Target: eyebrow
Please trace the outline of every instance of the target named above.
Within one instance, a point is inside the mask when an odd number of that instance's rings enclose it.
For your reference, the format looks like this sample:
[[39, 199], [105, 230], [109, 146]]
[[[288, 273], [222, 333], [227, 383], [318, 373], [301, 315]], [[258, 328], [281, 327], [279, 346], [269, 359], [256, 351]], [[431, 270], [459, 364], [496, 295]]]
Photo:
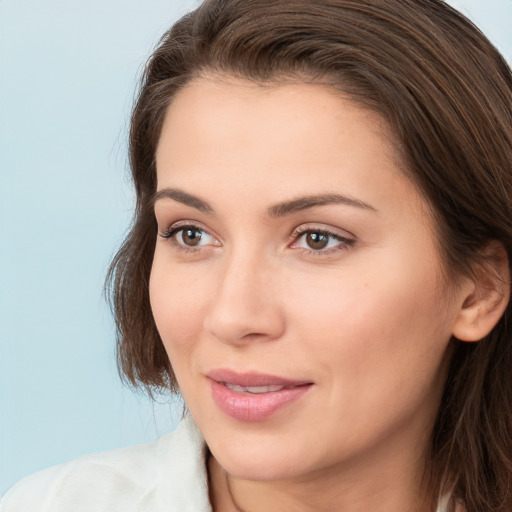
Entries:
[[164, 188], [154, 194], [152, 200], [153, 206], [158, 201], [165, 198], [172, 199], [180, 203], [194, 208], [202, 212], [210, 215], [214, 213], [214, 209], [205, 201], [180, 189], [174, 188]]
[[[378, 213], [378, 210], [372, 206], [360, 200], [344, 195], [328, 193], [330, 194], [310, 195], [279, 203], [268, 208], [268, 216], [275, 218], [290, 215], [305, 210], [321, 206], [335, 204], [340, 204]], [[153, 204], [162, 199], [167, 198], [172, 199], [180, 203], [194, 208], [202, 212], [210, 215], [216, 213], [211, 205], [198, 197], [176, 188], [164, 188], [154, 194], [152, 201]]]
[[280, 217], [292, 214], [301, 211], [320, 206], [335, 204], [340, 204], [366, 210], [372, 211], [378, 213], [374, 207], [360, 200], [343, 195], [337, 194], [321, 194], [302, 197], [277, 204], [269, 208], [268, 212], [271, 217]]

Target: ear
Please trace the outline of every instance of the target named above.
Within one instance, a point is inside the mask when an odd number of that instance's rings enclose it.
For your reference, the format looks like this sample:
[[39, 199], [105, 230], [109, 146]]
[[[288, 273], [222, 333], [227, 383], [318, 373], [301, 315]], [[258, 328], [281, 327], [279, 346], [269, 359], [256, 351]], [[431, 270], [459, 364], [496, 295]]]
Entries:
[[460, 296], [461, 306], [453, 327], [453, 336], [461, 341], [470, 342], [479, 341], [490, 333], [502, 316], [510, 299], [510, 272], [507, 254], [502, 244], [498, 242], [491, 242], [482, 252], [482, 262], [475, 265], [473, 275], [469, 277], [460, 290]]

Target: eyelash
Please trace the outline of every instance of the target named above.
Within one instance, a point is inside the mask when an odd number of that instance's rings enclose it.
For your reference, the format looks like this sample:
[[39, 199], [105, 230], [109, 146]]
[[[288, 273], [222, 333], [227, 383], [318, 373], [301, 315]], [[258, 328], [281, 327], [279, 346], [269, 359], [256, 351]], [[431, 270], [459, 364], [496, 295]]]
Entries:
[[175, 249], [182, 252], [186, 254], [195, 253], [201, 250], [202, 246], [196, 247], [192, 247], [181, 244], [176, 239], [177, 234], [188, 229], [194, 231], [198, 231], [209, 235], [208, 231], [199, 225], [188, 222], [184, 223], [178, 223], [174, 224], [167, 229], [164, 233], [160, 233], [160, 236], [164, 239], [169, 241]]
[[[355, 240], [350, 238], [344, 237], [325, 228], [319, 229], [312, 226], [306, 226], [294, 231], [291, 236], [292, 242], [291, 247], [295, 249], [300, 250], [303, 254], [310, 255], [317, 257], [327, 256], [334, 253], [347, 250], [355, 244]], [[177, 234], [188, 229], [194, 231], [204, 233], [211, 236], [208, 231], [199, 225], [190, 223], [179, 223], [171, 226], [163, 233], [158, 234], [164, 239], [169, 241], [175, 249], [184, 253], [196, 253], [201, 250], [202, 246], [192, 247], [179, 243], [176, 239]], [[318, 250], [296, 247], [296, 246], [304, 235], [312, 234], [324, 236], [330, 239], [334, 239], [339, 243], [334, 247]]]
[[327, 256], [342, 251], [346, 251], [355, 244], [355, 239], [344, 237], [339, 234], [324, 228], [316, 228], [313, 226], [304, 226], [294, 231], [291, 236], [292, 240], [294, 240], [292, 247], [298, 243], [302, 237], [308, 234], [312, 234], [324, 236], [330, 239], [336, 240], [339, 243], [334, 247], [318, 250], [295, 247], [300, 250], [305, 254], [317, 257]]

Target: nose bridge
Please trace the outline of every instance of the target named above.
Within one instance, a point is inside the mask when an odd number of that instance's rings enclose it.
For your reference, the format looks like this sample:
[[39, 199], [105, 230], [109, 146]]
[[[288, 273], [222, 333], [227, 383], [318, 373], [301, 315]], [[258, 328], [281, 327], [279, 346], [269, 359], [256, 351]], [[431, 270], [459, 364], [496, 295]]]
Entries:
[[219, 275], [215, 292], [205, 321], [207, 330], [220, 340], [227, 343], [243, 343], [250, 339], [274, 339], [280, 335], [284, 326], [284, 322], [278, 302], [277, 284], [279, 283], [278, 266], [267, 256], [261, 251], [241, 247], [227, 255]]

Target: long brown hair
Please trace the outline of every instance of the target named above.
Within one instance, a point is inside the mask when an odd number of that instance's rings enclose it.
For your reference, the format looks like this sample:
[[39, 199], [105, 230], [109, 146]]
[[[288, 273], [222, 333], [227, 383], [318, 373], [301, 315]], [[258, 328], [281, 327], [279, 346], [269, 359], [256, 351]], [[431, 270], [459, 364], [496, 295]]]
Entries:
[[[110, 267], [108, 279], [118, 331], [118, 354], [121, 371], [129, 382], [150, 389], [161, 388], [178, 391], [172, 367], [156, 329], [149, 304], [148, 283], [157, 230], [151, 203], [156, 187], [155, 152], [166, 110], [176, 93], [194, 78], [214, 73], [240, 77], [260, 83], [286, 81], [318, 81], [328, 84], [385, 117], [394, 132], [408, 175], [429, 202], [436, 219], [439, 245], [446, 261], [445, 272], [450, 279], [470, 273], [491, 241], [501, 243], [512, 262], [512, 73], [506, 62], [480, 31], [462, 15], [440, 0], [206, 0], [199, 8], [182, 18], [164, 35], [146, 66], [131, 122], [130, 155], [137, 202], [133, 227]], [[437, 490], [463, 503], [469, 512], [512, 511], [512, 342], [511, 303], [502, 318], [486, 339], [470, 344], [453, 340], [453, 357], [430, 447]]]

